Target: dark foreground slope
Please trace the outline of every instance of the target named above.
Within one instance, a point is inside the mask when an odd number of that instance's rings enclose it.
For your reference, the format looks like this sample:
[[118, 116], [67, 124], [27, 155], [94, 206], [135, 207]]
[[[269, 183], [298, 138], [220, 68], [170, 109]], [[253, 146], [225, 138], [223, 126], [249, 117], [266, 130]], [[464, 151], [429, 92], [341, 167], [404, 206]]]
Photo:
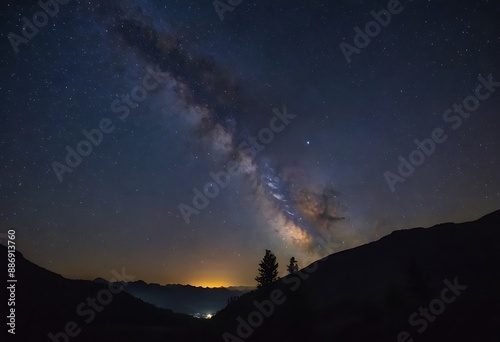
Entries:
[[[378, 241], [353, 249], [334, 254], [312, 265], [298, 274], [284, 278], [268, 288], [247, 294], [225, 309], [212, 319], [214, 341], [223, 341], [224, 332], [227, 341], [398, 341], [398, 336], [404, 341], [465, 341], [500, 341], [500, 210], [475, 221], [458, 224], [446, 223], [427, 229], [419, 228], [394, 232]], [[265, 302], [263, 310], [268, 316], [261, 321], [257, 306]], [[270, 314], [271, 291], [275, 291], [274, 311]], [[249, 318], [253, 319], [254, 328], [249, 322]], [[432, 307], [426, 314], [426, 307]]]
[[[108, 298], [105, 293], [110, 293], [107, 285], [81, 280], [70, 280], [40, 267], [25, 259], [20, 252], [16, 252], [16, 323], [15, 336], [6, 333], [6, 324], [2, 324], [2, 336], [7, 336], [7, 341], [37, 342], [44, 341], [121, 341], [186, 341], [193, 340], [186, 333], [195, 334], [204, 322], [183, 314], [175, 314], [168, 310], [161, 309], [140, 300], [122, 291]], [[1, 266], [6, 271], [7, 248], [0, 244]], [[87, 298], [99, 298], [108, 305], [100, 305], [97, 300], [96, 310], [87, 302]], [[59, 332], [63, 332], [69, 323], [69, 332], [79, 332], [73, 337], [65, 337]], [[7, 316], [7, 305], [1, 316]], [[55, 335], [54, 339], [49, 338], [48, 333]], [[2, 301], [7, 301], [6, 297], [2, 295]], [[119, 275], [123, 271], [118, 269]]]

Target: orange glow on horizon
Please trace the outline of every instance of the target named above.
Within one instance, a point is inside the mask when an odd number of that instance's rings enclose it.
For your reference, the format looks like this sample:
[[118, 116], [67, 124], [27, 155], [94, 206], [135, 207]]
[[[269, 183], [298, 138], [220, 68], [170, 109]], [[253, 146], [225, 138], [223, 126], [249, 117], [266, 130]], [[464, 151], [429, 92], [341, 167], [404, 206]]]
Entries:
[[212, 287], [210, 288], [219, 287], [223, 287], [238, 286], [228, 281], [220, 280], [194, 280], [187, 283], [187, 284], [198, 287]]
[[251, 282], [242, 281], [234, 278], [230, 279], [231, 278], [205, 278], [199, 277], [201, 278], [193, 278], [185, 282], [186, 286], [188, 284], [193, 286], [200, 287], [208, 287], [212, 288], [219, 287], [240, 287], [238, 286], [245, 287], [253, 287], [257, 286]]

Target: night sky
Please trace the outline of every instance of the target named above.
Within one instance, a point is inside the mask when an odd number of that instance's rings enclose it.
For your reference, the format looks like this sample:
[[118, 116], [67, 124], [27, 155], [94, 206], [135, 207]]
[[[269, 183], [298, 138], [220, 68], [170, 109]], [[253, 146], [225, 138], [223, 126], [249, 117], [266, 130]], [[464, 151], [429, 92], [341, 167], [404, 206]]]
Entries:
[[[22, 37], [23, 16], [31, 22], [41, 7], [34, 2], [6, 0], [0, 5], [1, 27], [0, 92], [0, 219], [2, 231], [12, 226], [17, 232], [17, 248], [31, 261], [70, 278], [111, 278], [110, 270], [123, 268], [145, 282], [190, 284], [206, 286], [254, 285], [258, 263], [268, 248], [277, 255], [282, 276], [288, 259], [294, 255], [301, 266], [333, 252], [371, 242], [397, 229], [473, 220], [500, 207], [500, 133], [500, 33], [498, 22], [500, 7], [498, 1], [403, 1], [397, 6], [393, 3], [391, 18], [378, 16], [385, 25], [368, 25], [373, 37], [353, 39], [374, 17], [370, 12], [388, 10], [388, 1], [244, 1], [219, 15], [211, 1], [104, 1], [70, 1], [51, 16], [36, 16], [42, 26], [30, 40]], [[196, 192], [205, 190], [212, 198], [192, 203]], [[400, 157], [421, 165], [399, 169]], [[219, 175], [224, 187], [215, 184], [212, 175]], [[351, 54], [342, 53], [348, 43]], [[416, 138], [425, 144], [417, 148]], [[223, 177], [232, 168], [230, 179]]]

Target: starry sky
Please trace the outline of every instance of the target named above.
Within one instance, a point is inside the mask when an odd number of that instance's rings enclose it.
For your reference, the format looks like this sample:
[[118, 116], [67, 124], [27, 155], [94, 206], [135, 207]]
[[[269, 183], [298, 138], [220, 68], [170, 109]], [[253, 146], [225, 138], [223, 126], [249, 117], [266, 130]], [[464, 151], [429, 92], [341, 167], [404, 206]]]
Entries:
[[[334, 252], [371, 242], [397, 229], [473, 220], [500, 207], [499, 118], [500, 97], [499, 26], [500, 5], [495, 1], [402, 0], [388, 24], [368, 27], [373, 37], [355, 42], [356, 27], [364, 33], [375, 12], [388, 9], [388, 1], [260, 1], [244, 0], [219, 15], [212, 1], [121, 0], [114, 2], [72, 0], [49, 9], [53, 15], [36, 15], [42, 8], [34, 2], [6, 0], [0, 6], [0, 92], [0, 227], [16, 229], [17, 247], [29, 260], [72, 279], [111, 278], [111, 270], [125, 267], [128, 273], [148, 282], [189, 284], [203, 286], [254, 285], [258, 263], [268, 248], [277, 255], [282, 276], [288, 259], [294, 255], [301, 266]], [[400, 176], [400, 157], [418, 162], [410, 176]], [[432, 150], [418, 147], [414, 140], [439, 139], [436, 129], [443, 134]], [[209, 197], [192, 202], [197, 191], [208, 193]], [[342, 46], [355, 50], [347, 58]], [[398, 178], [391, 188], [386, 176]], [[42, 26], [33, 33], [33, 20]], [[212, 177], [219, 174], [219, 186]]]

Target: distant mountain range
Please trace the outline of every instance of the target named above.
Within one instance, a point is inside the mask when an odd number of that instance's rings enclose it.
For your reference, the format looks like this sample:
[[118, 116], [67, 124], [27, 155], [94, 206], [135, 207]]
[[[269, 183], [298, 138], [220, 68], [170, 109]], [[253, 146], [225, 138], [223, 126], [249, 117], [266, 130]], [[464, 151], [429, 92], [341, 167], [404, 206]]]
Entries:
[[[238, 297], [252, 289], [240, 290], [233, 288], [246, 288], [242, 287], [225, 288], [221, 287], [217, 288], [199, 287], [188, 285], [170, 284], [172, 285], [161, 285], [153, 283], [148, 284], [143, 281], [134, 281], [127, 284], [125, 291], [135, 297], [160, 308], [169, 309], [175, 312], [182, 313], [204, 318], [210, 315], [209, 317], [219, 310], [226, 306], [230, 298]], [[103, 278], [98, 278], [93, 281], [95, 282], [109, 284]], [[119, 286], [119, 283], [114, 283], [115, 286]]]
[[[104, 294], [114, 288], [102, 281], [69, 280], [33, 264], [17, 252], [16, 263], [17, 280], [16, 289], [16, 341], [142, 341], [204, 342], [227, 341], [245, 342], [290, 341], [338, 342], [377, 341], [500, 341], [500, 210], [475, 221], [457, 224], [447, 223], [425, 229], [421, 228], [397, 231], [375, 242], [331, 255], [264, 288], [246, 293], [223, 309], [210, 320], [200, 319], [156, 307], [144, 300], [167, 303], [177, 293], [189, 293], [207, 300], [201, 304], [189, 304], [173, 301], [181, 310], [203, 310], [221, 302], [231, 291], [227, 289], [202, 289], [188, 286], [147, 284], [140, 282], [129, 283], [125, 290], [147, 299], [141, 300], [124, 291], [107, 298]], [[92, 311], [88, 301], [97, 298], [108, 303]], [[3, 267], [7, 268], [7, 257], [0, 259]], [[6, 247], [0, 246], [1, 254], [6, 255]], [[209, 299], [205, 293], [210, 293], [218, 299]]]

